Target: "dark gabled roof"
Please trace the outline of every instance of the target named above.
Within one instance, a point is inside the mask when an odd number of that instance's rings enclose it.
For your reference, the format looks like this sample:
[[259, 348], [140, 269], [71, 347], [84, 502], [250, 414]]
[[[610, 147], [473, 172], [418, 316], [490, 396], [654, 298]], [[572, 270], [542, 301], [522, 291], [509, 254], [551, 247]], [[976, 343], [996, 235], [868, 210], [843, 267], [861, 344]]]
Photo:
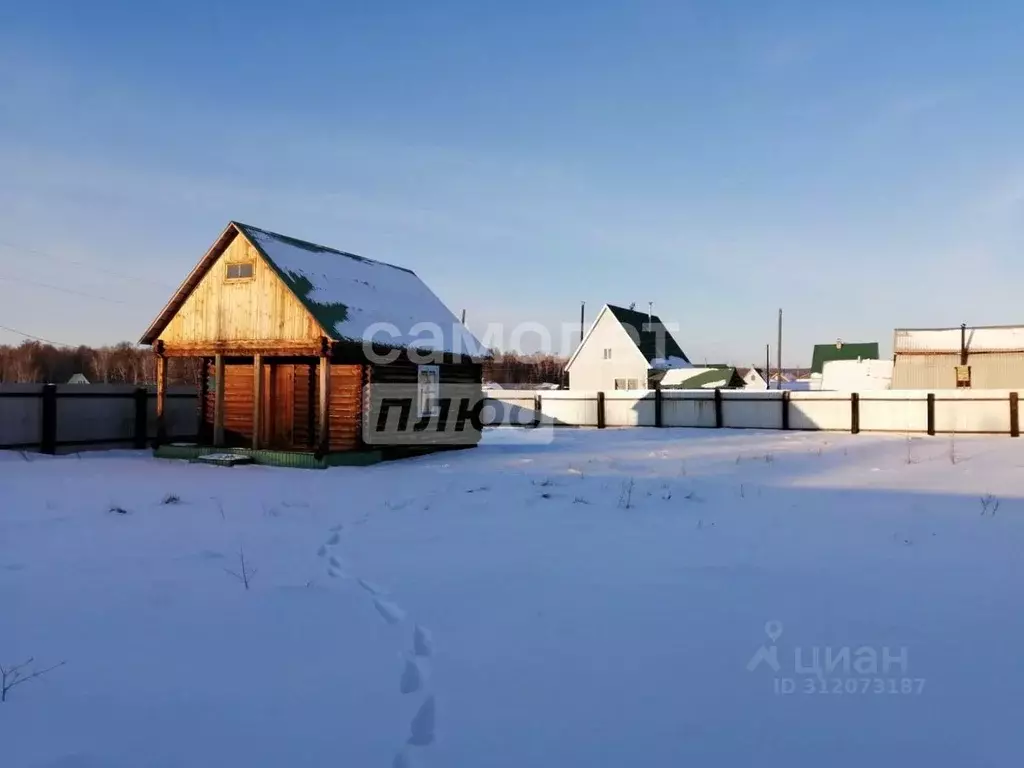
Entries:
[[822, 373], [824, 364], [831, 361], [840, 360], [875, 359], [879, 359], [879, 346], [878, 342], [862, 343], [837, 342], [830, 344], [819, 344], [814, 346], [811, 369], [812, 373]]
[[690, 362], [683, 351], [658, 316], [610, 305], [606, 307], [627, 330], [648, 363], [659, 358], [677, 357]]

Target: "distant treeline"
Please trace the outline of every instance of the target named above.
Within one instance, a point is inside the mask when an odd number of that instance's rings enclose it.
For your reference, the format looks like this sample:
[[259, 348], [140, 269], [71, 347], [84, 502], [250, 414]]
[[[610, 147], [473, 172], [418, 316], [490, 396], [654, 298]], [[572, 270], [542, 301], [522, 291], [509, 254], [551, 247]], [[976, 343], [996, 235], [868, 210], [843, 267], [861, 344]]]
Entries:
[[[76, 374], [82, 374], [92, 383], [146, 384], [155, 382], [155, 360], [151, 350], [124, 342], [113, 346], [93, 347], [59, 347], [35, 341], [27, 341], [18, 346], [0, 346], [0, 383], [65, 383]], [[561, 383], [566, 359], [550, 355], [523, 355], [493, 351], [494, 359], [483, 363], [483, 377], [485, 381], [520, 384]], [[169, 358], [168, 363], [169, 384], [197, 384], [199, 379], [199, 360], [185, 358]]]
[[[82, 374], [92, 383], [143, 384], [155, 382], [155, 360], [152, 351], [124, 342], [116, 345], [94, 348], [85, 346], [73, 347], [59, 347], [35, 341], [27, 341], [18, 346], [0, 346], [0, 383], [65, 383], [76, 374]], [[168, 365], [169, 384], [198, 384], [199, 360], [171, 358]]]

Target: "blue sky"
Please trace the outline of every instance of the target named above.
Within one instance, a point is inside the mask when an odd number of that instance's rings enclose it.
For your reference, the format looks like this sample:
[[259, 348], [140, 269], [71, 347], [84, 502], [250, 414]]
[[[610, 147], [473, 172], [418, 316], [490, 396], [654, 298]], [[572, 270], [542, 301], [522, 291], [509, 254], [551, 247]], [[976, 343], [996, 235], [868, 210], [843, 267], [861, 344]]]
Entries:
[[[134, 341], [230, 218], [413, 268], [478, 335], [489, 324], [541, 323], [558, 339], [562, 323], [577, 323], [581, 300], [591, 320], [602, 303], [653, 305], [694, 360], [760, 361], [774, 336], [777, 307], [786, 312], [785, 364], [808, 364], [814, 342], [879, 340], [888, 354], [894, 327], [1024, 322], [1020, 304], [1024, 202], [1024, 7], [1018, 3], [904, 2], [516, 2], [269, 3], [111, 2], [6, 3], [0, 11], [0, 325], [68, 344]], [[0, 329], [0, 343], [21, 340]]]

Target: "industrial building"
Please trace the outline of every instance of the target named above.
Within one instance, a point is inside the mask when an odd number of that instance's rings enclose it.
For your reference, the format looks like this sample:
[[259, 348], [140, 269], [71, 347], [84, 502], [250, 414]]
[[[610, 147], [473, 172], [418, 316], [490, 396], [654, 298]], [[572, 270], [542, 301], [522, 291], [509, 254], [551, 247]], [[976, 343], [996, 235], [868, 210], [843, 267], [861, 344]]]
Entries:
[[1024, 388], [1024, 326], [990, 326], [929, 329], [896, 329], [894, 335], [894, 364], [892, 389], [952, 389], [962, 387], [981, 389], [1011, 389]]

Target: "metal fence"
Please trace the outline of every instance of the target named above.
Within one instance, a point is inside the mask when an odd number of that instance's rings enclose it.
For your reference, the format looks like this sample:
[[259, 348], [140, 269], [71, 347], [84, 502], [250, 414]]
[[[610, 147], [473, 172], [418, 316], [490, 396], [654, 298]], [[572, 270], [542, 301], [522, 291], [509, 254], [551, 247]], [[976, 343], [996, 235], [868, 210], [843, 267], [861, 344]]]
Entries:
[[777, 429], [938, 434], [959, 433], [1019, 435], [1018, 390], [887, 390], [862, 393], [830, 391], [666, 390], [597, 392], [591, 391], [534, 391], [487, 390], [482, 416], [484, 426], [688, 427]]
[[[0, 450], [32, 450], [52, 454], [64, 449], [122, 446], [144, 448], [156, 437], [156, 396], [154, 387], [73, 384], [21, 385], [0, 385]], [[166, 417], [169, 440], [190, 440], [195, 438], [198, 426], [196, 390], [190, 387], [168, 388]]]

